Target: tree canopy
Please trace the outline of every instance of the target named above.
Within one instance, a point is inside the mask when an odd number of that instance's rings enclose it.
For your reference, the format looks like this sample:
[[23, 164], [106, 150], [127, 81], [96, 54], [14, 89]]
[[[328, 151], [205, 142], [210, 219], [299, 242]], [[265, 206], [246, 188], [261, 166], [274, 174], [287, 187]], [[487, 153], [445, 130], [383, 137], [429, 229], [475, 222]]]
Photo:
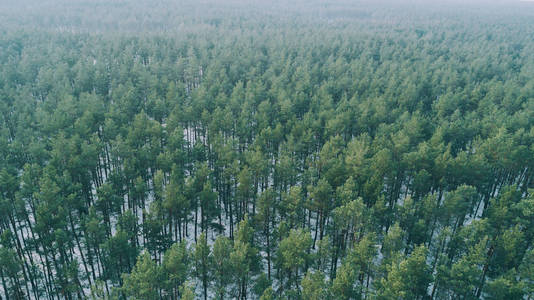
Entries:
[[0, 2], [0, 299], [484, 299], [534, 299], [534, 15], [532, 3], [394, 1], [147, 1], [50, 1], [21, 0]]

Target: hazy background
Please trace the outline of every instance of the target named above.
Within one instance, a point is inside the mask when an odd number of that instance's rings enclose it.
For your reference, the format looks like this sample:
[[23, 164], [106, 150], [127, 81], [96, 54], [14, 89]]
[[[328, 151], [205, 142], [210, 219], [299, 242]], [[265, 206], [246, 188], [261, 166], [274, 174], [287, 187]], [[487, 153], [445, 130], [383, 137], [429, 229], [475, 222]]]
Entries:
[[249, 25], [268, 26], [290, 22], [313, 24], [327, 23], [334, 26], [339, 25], [371, 22], [377, 25], [389, 25], [405, 26], [410, 23], [439, 25], [444, 18], [449, 21], [456, 19], [461, 20], [470, 19], [488, 24], [525, 22], [534, 17], [534, 3], [517, 0], [474, 0], [462, 1], [458, 0], [440, 1], [416, 0], [394, 1], [371, 1], [367, 0], [355, 1], [340, 0], [336, 1], [257, 1], [230, 0], [220, 1], [124, 0], [46, 0], [42, 1], [32, 0], [10, 1], [0, 1], [0, 28], [26, 28], [56, 31], [85, 32], [152, 32], [187, 31], [190, 24], [206, 24], [204, 30], [214, 29], [221, 26], [229, 27], [242, 25], [245, 19]]

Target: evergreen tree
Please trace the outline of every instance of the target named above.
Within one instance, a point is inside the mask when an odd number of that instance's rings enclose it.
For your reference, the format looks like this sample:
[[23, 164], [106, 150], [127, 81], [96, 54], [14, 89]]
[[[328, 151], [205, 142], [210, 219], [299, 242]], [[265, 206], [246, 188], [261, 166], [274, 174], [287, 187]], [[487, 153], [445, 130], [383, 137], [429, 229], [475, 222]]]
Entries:
[[125, 295], [134, 299], [159, 299], [159, 285], [161, 281], [161, 270], [151, 258], [147, 252], [143, 252], [139, 257], [135, 265], [130, 274], [123, 274], [123, 285], [122, 289]]

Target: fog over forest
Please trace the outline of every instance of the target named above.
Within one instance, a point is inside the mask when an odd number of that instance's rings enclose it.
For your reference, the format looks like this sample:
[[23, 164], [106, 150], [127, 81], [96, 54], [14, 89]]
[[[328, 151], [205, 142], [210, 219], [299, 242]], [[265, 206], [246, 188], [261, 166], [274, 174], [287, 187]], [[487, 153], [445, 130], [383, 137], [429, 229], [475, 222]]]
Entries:
[[161, 299], [422, 300], [477, 299], [514, 300], [534, 299], [534, 2], [517, 0], [375, 1], [145, 0], [0, 0], [0, 300], [37, 299]]

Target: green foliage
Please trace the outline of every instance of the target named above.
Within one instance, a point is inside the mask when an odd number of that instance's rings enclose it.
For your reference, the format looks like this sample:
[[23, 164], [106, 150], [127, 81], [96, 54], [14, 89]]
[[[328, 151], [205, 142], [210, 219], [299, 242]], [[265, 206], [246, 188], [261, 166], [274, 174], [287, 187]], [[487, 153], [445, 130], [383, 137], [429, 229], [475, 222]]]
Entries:
[[180, 243], [175, 243], [166, 251], [163, 259], [162, 268], [165, 280], [165, 288], [170, 294], [175, 295], [179, 292], [176, 287], [180, 286], [185, 283], [188, 279], [190, 274], [190, 254], [186, 246], [185, 241]]
[[224, 299], [228, 285], [232, 282], [233, 265], [231, 263], [230, 257], [232, 250], [232, 245], [231, 241], [227, 238], [223, 236], [219, 236], [215, 241], [213, 245], [212, 258], [213, 268], [214, 288], [217, 299]]
[[161, 270], [151, 258], [147, 252], [143, 252], [138, 258], [136, 263], [130, 274], [123, 274], [123, 287], [122, 289], [125, 295], [134, 299], [159, 299], [158, 290], [161, 277]]
[[193, 289], [189, 284], [185, 283], [180, 286], [180, 292], [181, 298], [179, 299], [186, 300], [194, 300], [195, 298], [195, 294]]
[[427, 249], [423, 246], [418, 246], [410, 256], [397, 262], [392, 263], [388, 268], [388, 272], [387, 277], [381, 280], [380, 284], [381, 288], [379, 291], [378, 298], [383, 299], [420, 299], [427, 295], [427, 289], [430, 282], [432, 282], [432, 276], [431, 271], [426, 262]]
[[211, 264], [211, 250], [207, 242], [207, 238], [204, 232], [199, 236], [199, 240], [195, 246], [193, 253], [194, 265], [194, 271], [196, 276], [201, 282], [203, 287], [204, 299], [207, 299], [207, 290], [210, 283], [212, 279], [210, 270]]
[[315, 272], [308, 271], [303, 278], [301, 283], [302, 289], [302, 299], [309, 299], [314, 300], [327, 299], [328, 297], [328, 287], [325, 281], [325, 277], [323, 273], [319, 271]]
[[274, 295], [273, 289], [270, 287], [263, 292], [263, 293], [259, 299], [262, 300], [273, 300], [275, 299], [273, 293]]
[[310, 262], [310, 256], [309, 251], [313, 241], [310, 233], [300, 229], [292, 229], [289, 233], [289, 235], [280, 242], [277, 255], [277, 263], [286, 275], [284, 279], [288, 288], [293, 288], [298, 290], [298, 284], [300, 281], [300, 275], [305, 272]]
[[409, 1], [250, 1], [107, 1], [0, 1], [0, 299], [193, 299], [198, 297], [224, 299], [511, 299], [534, 298], [533, 272], [534, 218], [534, 42], [533, 9], [520, 1], [454, 1], [447, 3], [419, 3], [415, 11]]

